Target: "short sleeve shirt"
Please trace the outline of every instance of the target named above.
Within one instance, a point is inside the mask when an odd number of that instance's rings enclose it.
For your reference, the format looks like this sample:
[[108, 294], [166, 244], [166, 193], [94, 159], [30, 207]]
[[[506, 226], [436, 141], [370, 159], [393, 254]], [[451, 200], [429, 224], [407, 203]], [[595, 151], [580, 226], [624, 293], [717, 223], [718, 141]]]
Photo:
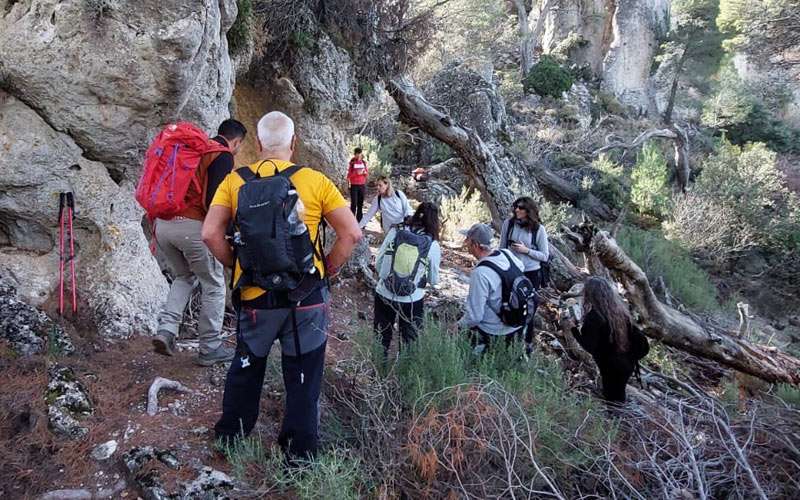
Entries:
[[[309, 234], [312, 241], [316, 241], [319, 226], [324, 216], [339, 208], [348, 206], [343, 196], [330, 179], [320, 172], [309, 168], [303, 168], [292, 174], [290, 180], [295, 187], [305, 208], [304, 215], [304, 222], [308, 228]], [[238, 191], [245, 182], [235, 171], [227, 175], [219, 186], [211, 204], [225, 207], [231, 210], [231, 217], [235, 219], [238, 200]], [[242, 168], [248, 168], [255, 173], [259, 173], [263, 177], [272, 175], [292, 166], [291, 162], [280, 160], [267, 160], [257, 162]], [[242, 292], [242, 300], [252, 300], [262, 295], [265, 291], [258, 287], [243, 287]], [[320, 259], [315, 255], [315, 264], [321, 275], [324, 275], [324, 266]], [[237, 260], [234, 271], [234, 282], [238, 282], [241, 273], [241, 269]]]

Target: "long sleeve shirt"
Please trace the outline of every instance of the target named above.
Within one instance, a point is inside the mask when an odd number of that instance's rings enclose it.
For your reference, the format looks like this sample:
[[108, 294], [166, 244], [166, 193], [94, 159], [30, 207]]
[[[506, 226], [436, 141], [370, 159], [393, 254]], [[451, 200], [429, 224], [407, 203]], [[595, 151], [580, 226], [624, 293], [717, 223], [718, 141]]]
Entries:
[[[384, 278], [388, 276], [391, 271], [392, 259], [386, 253], [389, 247], [394, 241], [395, 236], [397, 232], [397, 228], [391, 228], [380, 248], [376, 260], [376, 268], [380, 277], [379, 281], [376, 288], [376, 293], [391, 301], [407, 303], [415, 302], [424, 298], [425, 292], [424, 288], [417, 288], [410, 296], [397, 296], [387, 289], [384, 283]], [[418, 269], [416, 279], [418, 283], [423, 274], [427, 272], [427, 284], [432, 286], [438, 284], [439, 280], [439, 271], [441, 259], [441, 249], [439, 243], [434, 240], [431, 245], [428, 254], [428, 264], [427, 269], [422, 266]]]
[[389, 197], [376, 196], [372, 201], [369, 209], [359, 224], [361, 228], [365, 227], [369, 221], [373, 218], [380, 208], [381, 213], [381, 220], [384, 233], [388, 234], [391, 227], [404, 221], [405, 217], [413, 214], [413, 210], [410, 205], [406, 196], [401, 191], [395, 190], [394, 195]]
[[512, 264], [523, 270], [522, 262], [510, 251], [504, 250], [494, 252], [478, 261], [470, 276], [470, 284], [465, 306], [465, 314], [459, 322], [460, 327], [471, 328], [477, 328], [490, 335], [506, 335], [520, 328], [506, 325], [501, 320], [499, 314], [502, 303], [502, 281], [500, 275], [490, 268], [478, 265], [485, 260], [491, 261], [501, 269], [506, 270]]
[[[510, 219], [506, 219], [503, 223], [500, 233], [500, 248], [506, 248], [511, 249], [510, 241], [515, 241], [523, 244], [530, 250], [525, 254], [514, 252], [514, 255], [520, 259], [523, 263], [525, 272], [538, 270], [541, 266], [541, 262], [545, 262], [549, 260], [549, 249], [548, 238], [546, 230], [542, 224], [540, 224], [535, 236], [535, 241], [531, 231], [524, 227], [517, 224]], [[513, 224], [510, 235], [508, 229], [510, 223]]]

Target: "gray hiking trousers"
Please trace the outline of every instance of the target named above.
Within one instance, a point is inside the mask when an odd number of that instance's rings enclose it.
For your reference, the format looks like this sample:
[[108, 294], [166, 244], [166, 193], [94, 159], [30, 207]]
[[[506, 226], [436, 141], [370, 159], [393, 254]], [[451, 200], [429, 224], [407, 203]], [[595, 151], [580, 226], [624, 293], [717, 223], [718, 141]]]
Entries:
[[157, 219], [155, 230], [158, 251], [174, 276], [166, 302], [158, 318], [158, 330], [165, 330], [177, 336], [184, 312], [189, 301], [194, 288], [199, 282], [201, 289], [201, 306], [199, 315], [198, 334], [201, 354], [205, 354], [218, 348], [221, 344], [220, 332], [223, 324], [226, 297], [223, 267], [213, 256], [203, 242], [201, 236], [202, 221], [179, 217], [168, 221]]

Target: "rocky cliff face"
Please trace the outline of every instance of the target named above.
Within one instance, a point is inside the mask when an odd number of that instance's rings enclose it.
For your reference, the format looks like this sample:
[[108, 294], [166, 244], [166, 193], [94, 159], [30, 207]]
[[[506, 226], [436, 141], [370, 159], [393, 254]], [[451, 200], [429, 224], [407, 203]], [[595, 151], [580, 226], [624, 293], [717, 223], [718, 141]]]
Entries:
[[226, 116], [234, 82], [225, 34], [236, 16], [235, 0], [207, 0], [189, 3], [176, 0], [143, 0], [136, 2], [69, 0], [0, 0], [0, 119], [0, 273], [12, 280], [20, 295], [33, 304], [46, 304], [58, 290], [58, 192], [73, 191], [77, 202], [75, 225], [80, 311], [102, 334], [119, 336], [151, 331], [167, 285], [148, 249], [141, 225], [141, 213], [133, 200], [132, 187], [138, 177], [144, 149], [162, 124], [179, 119], [195, 121], [210, 131]]
[[623, 103], [645, 112], [651, 105], [651, 90], [650, 72], [659, 41], [668, 28], [669, 0], [563, 0], [558, 8], [551, 10], [546, 21], [543, 47], [547, 53], [568, 46], [571, 58], [579, 64], [588, 66], [594, 74], [602, 79], [602, 87], [616, 96]]
[[[293, 48], [290, 56], [284, 62], [274, 61], [268, 65], [255, 60], [249, 75], [249, 82], [238, 84], [236, 94], [236, 115], [254, 129], [258, 119], [267, 111], [276, 110], [284, 112], [294, 120], [298, 137], [298, 149], [294, 160], [298, 163], [310, 166], [323, 172], [335, 182], [340, 184], [344, 181], [348, 158], [345, 144], [348, 136], [358, 128], [363, 119], [358, 116], [361, 106], [353, 62], [347, 51], [335, 45], [324, 31], [318, 30], [312, 45], [302, 48]], [[250, 134], [246, 141], [242, 157], [246, 161], [255, 161], [257, 157], [255, 134]]]

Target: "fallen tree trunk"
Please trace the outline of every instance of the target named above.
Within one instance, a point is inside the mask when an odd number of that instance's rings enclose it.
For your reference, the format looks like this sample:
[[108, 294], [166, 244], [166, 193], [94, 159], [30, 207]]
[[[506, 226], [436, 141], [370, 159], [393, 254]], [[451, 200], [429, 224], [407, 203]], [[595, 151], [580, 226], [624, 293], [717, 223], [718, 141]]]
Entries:
[[608, 270], [613, 278], [624, 286], [628, 299], [638, 316], [644, 331], [647, 335], [668, 345], [697, 356], [715, 361], [721, 364], [772, 383], [780, 382], [800, 386], [800, 360], [772, 347], [754, 344], [731, 333], [702, 323], [698, 320], [660, 302], [654, 292], [647, 277], [640, 267], [628, 257], [607, 232], [597, 230], [590, 224], [582, 224], [576, 232], [571, 233], [570, 237], [574, 242], [577, 236], [589, 250]]

